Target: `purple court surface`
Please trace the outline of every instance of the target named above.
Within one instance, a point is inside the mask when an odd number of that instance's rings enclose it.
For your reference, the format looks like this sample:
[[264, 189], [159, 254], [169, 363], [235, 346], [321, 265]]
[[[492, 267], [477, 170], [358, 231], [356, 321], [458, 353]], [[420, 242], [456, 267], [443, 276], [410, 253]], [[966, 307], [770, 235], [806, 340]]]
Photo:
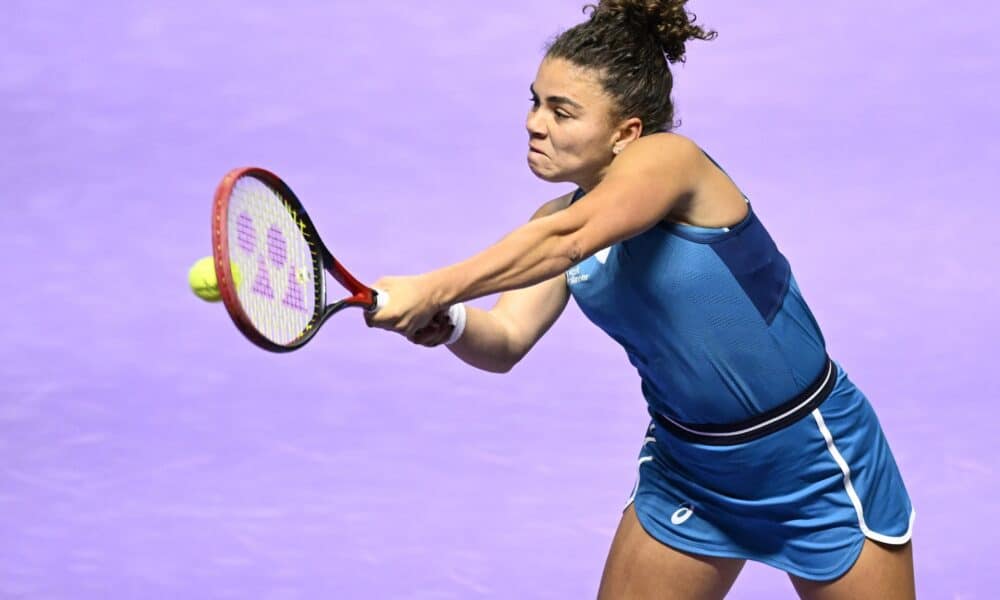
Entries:
[[[547, 39], [581, 19], [582, 0], [311, 2], [92, 2], [5, 0], [0, 21], [0, 249], [3, 280], [0, 363], [0, 599], [363, 599], [592, 599], [621, 509], [629, 494], [647, 418], [637, 379], [622, 350], [571, 307], [523, 363], [502, 377], [469, 369], [445, 350], [414, 347], [396, 335], [367, 329], [357, 311], [335, 317], [302, 352], [275, 356], [248, 344], [219, 305], [201, 302], [187, 290], [186, 268], [210, 251], [209, 206], [217, 182], [230, 167], [257, 164], [281, 174], [300, 195], [333, 253], [366, 282], [383, 275], [419, 273], [466, 258], [525, 221], [539, 204], [570, 189], [536, 180], [526, 168], [528, 89]], [[989, 1], [693, 1], [688, 7], [721, 35], [714, 42], [690, 42], [687, 65], [675, 65], [678, 128], [717, 158], [742, 188], [790, 261], [835, 356], [875, 405], [916, 507], [914, 553], [920, 598], [1000, 598], [997, 344], [1000, 123], [999, 8]], [[735, 599], [793, 598], [784, 573], [749, 563], [729, 596]]]

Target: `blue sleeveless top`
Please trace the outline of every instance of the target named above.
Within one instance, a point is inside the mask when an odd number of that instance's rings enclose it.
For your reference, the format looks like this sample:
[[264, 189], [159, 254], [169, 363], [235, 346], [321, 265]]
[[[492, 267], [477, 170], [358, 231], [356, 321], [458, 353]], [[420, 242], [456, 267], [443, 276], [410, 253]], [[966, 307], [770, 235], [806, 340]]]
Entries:
[[[683, 423], [735, 423], [759, 415], [795, 397], [820, 375], [826, 360], [825, 343], [819, 327], [799, 291], [789, 265], [747, 202], [750, 211], [741, 223], [729, 228], [705, 228], [664, 221], [643, 233], [594, 254], [565, 272], [571, 294], [585, 315], [622, 346], [641, 377], [641, 390], [651, 409]], [[584, 195], [577, 190], [573, 202]]]

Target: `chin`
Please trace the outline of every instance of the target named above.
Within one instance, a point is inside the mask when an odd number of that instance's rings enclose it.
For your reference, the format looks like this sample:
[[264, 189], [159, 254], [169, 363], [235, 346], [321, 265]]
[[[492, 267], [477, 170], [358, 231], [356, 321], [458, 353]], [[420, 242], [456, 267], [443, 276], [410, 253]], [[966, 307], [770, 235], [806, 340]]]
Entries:
[[542, 170], [538, 168], [529, 160], [528, 165], [532, 173], [538, 178], [544, 181], [552, 183], [557, 183], [565, 180], [560, 173]]

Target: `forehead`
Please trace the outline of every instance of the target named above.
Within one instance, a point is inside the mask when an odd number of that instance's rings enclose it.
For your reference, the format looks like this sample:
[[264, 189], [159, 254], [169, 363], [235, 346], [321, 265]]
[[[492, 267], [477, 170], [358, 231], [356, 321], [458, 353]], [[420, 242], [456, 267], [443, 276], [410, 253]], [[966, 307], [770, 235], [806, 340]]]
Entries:
[[606, 94], [595, 70], [579, 66], [560, 58], [546, 58], [540, 65], [533, 84], [535, 91], [540, 97], [555, 96], [562, 96], [567, 97], [586, 107], [598, 105], [604, 106], [610, 103], [610, 99]]

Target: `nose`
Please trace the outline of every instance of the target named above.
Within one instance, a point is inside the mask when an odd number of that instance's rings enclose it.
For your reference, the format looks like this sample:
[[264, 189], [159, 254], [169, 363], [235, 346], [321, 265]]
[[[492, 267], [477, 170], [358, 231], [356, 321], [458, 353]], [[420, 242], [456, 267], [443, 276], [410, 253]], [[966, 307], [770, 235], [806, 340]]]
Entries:
[[529, 110], [526, 120], [526, 128], [531, 138], [543, 138], [545, 134], [543, 126], [543, 122], [538, 110]]

